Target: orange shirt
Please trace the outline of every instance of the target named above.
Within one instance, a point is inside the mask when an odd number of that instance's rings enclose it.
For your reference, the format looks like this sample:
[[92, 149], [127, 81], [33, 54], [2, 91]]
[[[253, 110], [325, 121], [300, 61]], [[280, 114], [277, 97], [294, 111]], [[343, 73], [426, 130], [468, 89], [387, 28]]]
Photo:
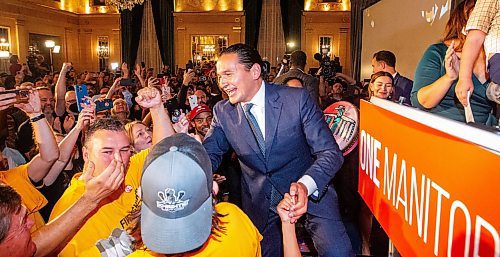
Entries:
[[28, 210], [31, 213], [29, 217], [34, 220], [35, 223], [31, 230], [32, 233], [46, 224], [38, 211], [47, 204], [47, 200], [32, 184], [29, 178], [28, 171], [28, 163], [9, 170], [0, 172], [0, 181], [7, 184], [16, 190], [17, 193], [21, 196], [22, 202]]

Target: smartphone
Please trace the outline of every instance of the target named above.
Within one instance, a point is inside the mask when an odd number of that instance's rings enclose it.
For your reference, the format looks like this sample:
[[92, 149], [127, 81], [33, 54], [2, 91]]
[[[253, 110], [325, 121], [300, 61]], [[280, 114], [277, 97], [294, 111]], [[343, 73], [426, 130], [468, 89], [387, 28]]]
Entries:
[[16, 103], [28, 103], [29, 101], [29, 92], [31, 92], [27, 89], [10, 89], [12, 90], [7, 90], [0, 92], [0, 94], [7, 94], [12, 93], [16, 94]]
[[197, 97], [196, 95], [192, 95], [188, 97], [189, 105], [190, 103], [190, 108], [193, 109], [198, 105]]
[[75, 90], [77, 102], [78, 112], [81, 112], [83, 108], [81, 103], [90, 104], [89, 100], [84, 97], [88, 97], [88, 91], [87, 86], [83, 84], [84, 85], [77, 85], [75, 86]]
[[134, 85], [133, 80], [129, 78], [123, 78], [122, 80], [121, 78], [120, 85], [125, 86], [130, 86]]
[[110, 99], [102, 99], [104, 100], [99, 100], [95, 102], [96, 106], [96, 112], [98, 112], [111, 109], [113, 106], [113, 101]]
[[180, 116], [182, 115], [181, 111], [180, 111], [177, 109], [173, 111], [171, 115], [173, 117], [171, 118], [173, 123], [176, 123], [180, 121]]

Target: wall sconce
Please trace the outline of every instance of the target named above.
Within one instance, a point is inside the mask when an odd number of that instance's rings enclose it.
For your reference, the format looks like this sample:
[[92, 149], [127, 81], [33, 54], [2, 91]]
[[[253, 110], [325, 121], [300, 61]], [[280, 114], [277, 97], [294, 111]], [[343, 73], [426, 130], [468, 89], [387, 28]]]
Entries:
[[107, 46], [98, 46], [97, 50], [97, 54], [99, 58], [109, 58], [109, 47]]
[[53, 53], [58, 53], [56, 54], [60, 53], [61, 46], [59, 45], [55, 45], [53, 49]]
[[48, 49], [49, 47], [50, 64], [50, 68], [52, 73], [54, 71], [53, 62], [53, 51], [55, 46], [55, 42], [52, 40], [47, 40], [45, 41], [45, 45]]
[[6, 58], [10, 57], [10, 45], [5, 38], [0, 38], [0, 58]]
[[55, 42], [52, 40], [46, 40], [45, 42], [45, 46], [48, 48], [54, 48], [55, 46]]
[[110, 54], [109, 47], [109, 38], [106, 36], [102, 36], [98, 37], [97, 55], [100, 59], [104, 59], [109, 58]]

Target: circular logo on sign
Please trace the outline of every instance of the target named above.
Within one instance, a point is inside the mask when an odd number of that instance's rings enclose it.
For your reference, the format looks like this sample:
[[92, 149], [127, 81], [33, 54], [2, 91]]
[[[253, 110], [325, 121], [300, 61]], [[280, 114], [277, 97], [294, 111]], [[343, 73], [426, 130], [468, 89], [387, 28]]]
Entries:
[[348, 102], [344, 101], [340, 101], [331, 105], [324, 110], [324, 118], [343, 154], [345, 156], [351, 152], [355, 148], [358, 143], [359, 115], [359, 110], [352, 104]]

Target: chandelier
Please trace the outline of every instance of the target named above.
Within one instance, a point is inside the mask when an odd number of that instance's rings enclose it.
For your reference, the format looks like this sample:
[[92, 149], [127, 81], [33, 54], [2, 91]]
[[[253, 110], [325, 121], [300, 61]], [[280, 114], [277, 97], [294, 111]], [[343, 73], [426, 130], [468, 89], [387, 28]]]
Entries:
[[110, 5], [115, 6], [121, 11], [126, 10], [124, 9], [132, 10], [132, 8], [136, 5], [142, 5], [144, 2], [144, 0], [106, 0], [106, 5]]

